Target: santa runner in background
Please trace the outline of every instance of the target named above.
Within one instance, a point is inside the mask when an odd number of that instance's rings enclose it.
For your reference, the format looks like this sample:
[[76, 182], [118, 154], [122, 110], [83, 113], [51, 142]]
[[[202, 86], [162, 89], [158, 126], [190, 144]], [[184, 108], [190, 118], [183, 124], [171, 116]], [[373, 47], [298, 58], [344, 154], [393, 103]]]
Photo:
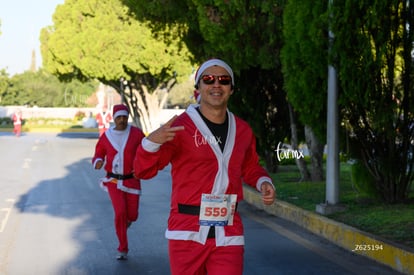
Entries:
[[108, 111], [107, 110], [107, 106], [103, 106], [102, 110], [96, 115], [96, 119], [98, 126], [99, 132], [99, 136], [103, 136], [101, 135], [110, 127], [110, 123], [112, 120], [112, 116], [110, 112]]
[[22, 114], [20, 110], [17, 110], [13, 115], [12, 119], [13, 121], [14, 128], [13, 133], [17, 136], [15, 137], [20, 137], [21, 133], [22, 121]]

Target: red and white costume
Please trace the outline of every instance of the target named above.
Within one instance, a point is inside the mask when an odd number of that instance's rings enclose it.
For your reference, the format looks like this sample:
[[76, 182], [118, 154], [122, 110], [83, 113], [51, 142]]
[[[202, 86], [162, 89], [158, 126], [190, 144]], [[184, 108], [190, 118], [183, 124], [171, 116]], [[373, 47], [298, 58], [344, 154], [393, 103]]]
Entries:
[[18, 137], [21, 135], [22, 119], [22, 116], [20, 112], [15, 112], [17, 113], [14, 113], [12, 118], [14, 127], [14, 131], [13, 129], [14, 134]]
[[[118, 251], [124, 253], [128, 252], [127, 228], [130, 223], [136, 221], [138, 217], [139, 199], [141, 192], [141, 187], [140, 180], [133, 177], [133, 164], [136, 150], [144, 137], [144, 133], [139, 128], [129, 125], [122, 131], [115, 130], [114, 127], [109, 128], [99, 139], [96, 145], [95, 153], [91, 162], [95, 168], [98, 161], [105, 161], [104, 169], [107, 173], [106, 177], [102, 178], [100, 182], [101, 186], [108, 192], [111, 199], [115, 214], [115, 224], [116, 232], [119, 242]], [[127, 115], [124, 112], [120, 115]], [[115, 111], [113, 116], [116, 117]]]
[[[136, 150], [144, 136], [143, 132], [136, 127], [129, 125], [125, 131], [117, 131], [112, 128], [108, 129], [98, 141], [95, 151], [95, 154], [92, 160], [94, 167], [98, 160], [106, 160], [104, 168], [106, 172], [115, 174], [128, 175], [133, 173], [133, 163]], [[116, 183], [118, 189], [132, 194], [141, 194], [140, 181], [134, 178], [130, 179], [122, 180], [117, 180]], [[108, 176], [101, 179], [101, 187], [107, 191], [106, 184], [115, 180]], [[122, 132], [123, 137], [122, 144], [117, 144], [117, 140], [120, 132]]]
[[[168, 241], [171, 275], [190, 274], [207, 274], [212, 275], [225, 274], [242, 275], [243, 271], [244, 239], [242, 221], [237, 209], [237, 202], [243, 199], [242, 183], [247, 183], [260, 191], [264, 182], [272, 183], [268, 173], [259, 165], [254, 134], [248, 124], [227, 110], [224, 123], [220, 124], [214, 123], [203, 117], [197, 105], [190, 105], [185, 112], [176, 118], [170, 127], [183, 126], [180, 130], [174, 132], [174, 138], [160, 145], [144, 138], [137, 151], [134, 164], [135, 176], [146, 179], [151, 178], [171, 162], [172, 185], [171, 206], [168, 227], [165, 234]], [[209, 104], [207, 100], [203, 101], [200, 94], [209, 92], [206, 85], [216, 85], [217, 78], [220, 85], [230, 85], [220, 80], [220, 76], [214, 76], [213, 82], [204, 79], [200, 91], [199, 86], [201, 77], [207, 68], [218, 66], [223, 69], [212, 69], [221, 73], [226, 70], [231, 79], [231, 87], [226, 87], [222, 94], [230, 95], [234, 85], [234, 77], [232, 69], [223, 61], [218, 59], [210, 59], [201, 65], [195, 75], [195, 99], [202, 104]], [[162, 128], [160, 133], [165, 133]]]
[[96, 115], [96, 119], [98, 126], [99, 132], [99, 136], [103, 136], [101, 135], [110, 127], [110, 123], [112, 120], [112, 116], [110, 112], [106, 111], [106, 112], [101, 111]]
[[[135, 175], [141, 178], [146, 179], [153, 177], [168, 164], [172, 163], [172, 188], [171, 207], [168, 225], [165, 235], [169, 240], [189, 240], [202, 244], [206, 243], [210, 226], [199, 225], [199, 215], [188, 215], [179, 213], [178, 204], [200, 206], [202, 193], [211, 194], [237, 194], [237, 201], [243, 200], [243, 191], [242, 186], [243, 182], [259, 190], [264, 181], [272, 182], [269, 175], [259, 164], [259, 160], [256, 151], [256, 144], [254, 135], [250, 127], [246, 122], [227, 111], [229, 121], [228, 134], [224, 151], [222, 152], [214, 137], [196, 109], [196, 105], [190, 105], [186, 111], [177, 118], [172, 126], [184, 126], [185, 130], [176, 132], [174, 139], [160, 146], [145, 139], [138, 149], [134, 165]], [[215, 226], [215, 246], [244, 246], [243, 226], [237, 210], [234, 216], [233, 225]]]

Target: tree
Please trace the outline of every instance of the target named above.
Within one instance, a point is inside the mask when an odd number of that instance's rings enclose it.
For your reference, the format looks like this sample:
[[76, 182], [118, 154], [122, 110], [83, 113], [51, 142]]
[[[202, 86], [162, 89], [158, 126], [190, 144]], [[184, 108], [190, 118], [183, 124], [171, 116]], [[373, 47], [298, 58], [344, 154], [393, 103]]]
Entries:
[[385, 201], [390, 203], [403, 202], [408, 198], [413, 181], [414, 99], [414, 71], [412, 54], [414, 38], [414, 1], [398, 0], [384, 0], [373, 3], [354, 0], [336, 1], [332, 12], [334, 18], [332, 27], [335, 34], [334, 53], [338, 69], [341, 92], [340, 100], [344, 122], [350, 133], [352, 144], [352, 156], [362, 161], [374, 180], [377, 191]]
[[186, 108], [189, 104], [194, 103], [195, 99], [194, 98], [194, 75], [192, 75], [188, 80], [182, 83], [178, 84], [173, 87], [169, 93], [169, 95], [168, 100], [166, 104], [168, 108]]
[[87, 98], [91, 96], [95, 90], [97, 85], [96, 83], [90, 81], [83, 83], [77, 80], [75, 80], [65, 83], [60, 82], [58, 78], [42, 70], [40, 70], [35, 72], [27, 71], [21, 74], [16, 74], [10, 79], [6, 73], [1, 76], [0, 87], [0, 105], [23, 105], [45, 107], [88, 107]]
[[[288, 104], [291, 129], [291, 145], [293, 150], [298, 150], [298, 146], [299, 142], [298, 137], [297, 116], [292, 107], [291, 104]], [[308, 169], [307, 168], [306, 161], [302, 158], [296, 158], [295, 161], [299, 169], [301, 176], [300, 182], [301, 181], [310, 181], [311, 177]]]
[[[134, 114], [135, 123], [147, 132], [160, 125], [156, 123], [157, 114], [164, 103], [169, 91], [177, 82], [181, 82], [189, 76], [193, 69], [191, 65], [189, 53], [185, 46], [180, 43], [179, 35], [174, 26], [170, 26], [169, 31], [173, 39], [166, 43], [163, 37], [157, 37], [152, 35], [151, 31], [144, 22], [140, 22], [131, 16], [129, 9], [118, 0], [69, 0], [58, 6], [53, 17], [54, 25], [50, 27], [43, 29], [41, 35], [43, 63], [46, 69], [56, 75], [61, 79], [97, 79], [101, 82], [112, 87], [119, 92]], [[159, 93], [164, 93], [163, 99], [159, 100]], [[128, 81], [121, 84], [121, 79]]]
[[9, 76], [5, 69], [0, 69], [0, 105], [5, 105], [3, 101], [4, 101], [4, 97], [8, 87], [9, 87]]
[[288, 133], [288, 113], [279, 58], [279, 53], [283, 42], [281, 33], [283, 5], [285, 1], [279, 0], [267, 1], [255, 0], [246, 2], [241, 0], [229, 1], [191, 0], [161, 1], [123, 0], [139, 18], [151, 21], [151, 29], [160, 34], [164, 34], [171, 24], [179, 26], [182, 37], [197, 63], [212, 57], [218, 57], [228, 62], [234, 70], [236, 87], [234, 95], [230, 101], [230, 108], [237, 114], [250, 122], [257, 137], [259, 154], [266, 160], [268, 170], [275, 171], [276, 165], [275, 151], [278, 141], [282, 141]]
[[[311, 176], [312, 180], [319, 181], [323, 180], [323, 152], [326, 141], [326, 116], [328, 51], [327, 27], [326, 12], [328, 6], [326, 1], [308, 1], [292, 0], [287, 2], [284, 13], [284, 23], [283, 32], [285, 39], [285, 43], [281, 53], [282, 59], [284, 80], [289, 103], [291, 104], [294, 110], [292, 114], [297, 114], [299, 120], [305, 127], [306, 142], [310, 151], [312, 167]], [[301, 170], [302, 176], [306, 178], [307, 170], [302, 164]]]
[[39, 73], [39, 74], [29, 71], [23, 73], [14, 75], [11, 79], [11, 84], [6, 93], [5, 99], [9, 101], [8, 105], [22, 105], [43, 107], [60, 106], [57, 102], [61, 100], [59, 91], [60, 89], [60, 84], [57, 79], [48, 74], [47, 75]]
[[[413, 60], [411, 54], [413, 47], [414, 7], [412, 1], [384, 0], [371, 3], [354, 0], [342, 1], [334, 1], [334, 7], [332, 11], [332, 28], [335, 38], [331, 56], [327, 57], [327, 14], [324, 10], [328, 3], [316, 3], [308, 4], [292, 0], [286, 5], [284, 31], [286, 39], [282, 54], [284, 65], [284, 74], [289, 100], [298, 111], [301, 121], [312, 126], [318, 134], [324, 131], [323, 127], [317, 127], [318, 116], [324, 115], [325, 89], [318, 93], [318, 87], [326, 87], [325, 77], [328, 57], [338, 70], [339, 88], [339, 106], [342, 123], [345, 127], [351, 141], [350, 155], [363, 163], [373, 179], [378, 193], [384, 201], [392, 203], [405, 201], [408, 197], [413, 179], [413, 159], [412, 154], [414, 127], [413, 100]], [[313, 93], [303, 92], [313, 90]]]

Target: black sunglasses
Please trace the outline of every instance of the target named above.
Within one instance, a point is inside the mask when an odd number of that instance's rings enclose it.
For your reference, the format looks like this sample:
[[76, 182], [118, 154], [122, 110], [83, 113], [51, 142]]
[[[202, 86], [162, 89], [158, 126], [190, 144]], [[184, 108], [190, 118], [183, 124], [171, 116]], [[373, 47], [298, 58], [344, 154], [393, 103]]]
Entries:
[[220, 85], [227, 85], [231, 84], [231, 80], [232, 80], [230, 76], [228, 75], [222, 75], [218, 76], [212, 75], [203, 75], [201, 78], [204, 84], [210, 85], [214, 83], [217, 78]]

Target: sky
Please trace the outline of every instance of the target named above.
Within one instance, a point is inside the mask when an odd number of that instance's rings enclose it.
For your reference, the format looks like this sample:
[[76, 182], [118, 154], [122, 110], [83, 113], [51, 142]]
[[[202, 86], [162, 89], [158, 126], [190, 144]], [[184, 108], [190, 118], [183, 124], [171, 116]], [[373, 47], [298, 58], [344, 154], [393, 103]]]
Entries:
[[32, 52], [34, 49], [36, 53], [36, 64], [37, 68], [41, 67], [40, 38], [40, 32], [42, 28], [53, 24], [52, 16], [58, 4], [63, 4], [65, 0], [0, 0], [0, 61], [0, 69], [5, 69], [7, 73], [11, 76], [22, 73], [30, 68]]

